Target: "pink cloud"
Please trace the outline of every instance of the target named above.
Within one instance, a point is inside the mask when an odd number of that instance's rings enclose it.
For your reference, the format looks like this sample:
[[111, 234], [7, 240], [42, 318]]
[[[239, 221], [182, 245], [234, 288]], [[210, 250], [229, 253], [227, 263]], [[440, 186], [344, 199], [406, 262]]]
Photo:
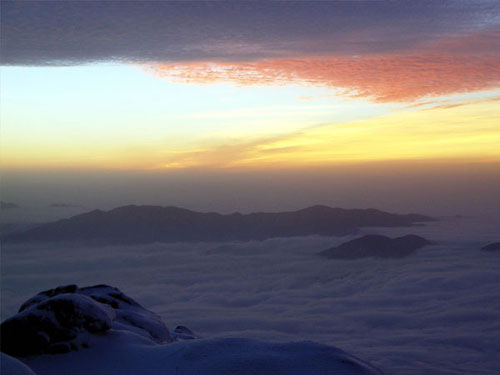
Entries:
[[241, 85], [303, 83], [342, 89], [352, 96], [368, 97], [379, 102], [407, 102], [426, 96], [436, 96], [489, 89], [500, 87], [500, 60], [496, 56], [484, 55], [458, 55], [432, 53], [421, 54], [357, 57], [313, 57], [298, 59], [269, 59], [255, 62], [235, 63], [213, 63], [161, 64], [151, 67], [156, 75], [193, 83], [206, 83], [224, 81], [234, 82]]
[[410, 52], [351, 56], [340, 55], [318, 56], [305, 56], [296, 58], [268, 58], [255, 61], [239, 62], [213, 62], [161, 63], [151, 66], [154, 74], [179, 80], [184, 82], [205, 83], [227, 81], [242, 85], [302, 83], [329, 87], [339, 89], [352, 96], [367, 97], [379, 102], [410, 102], [426, 96], [437, 96], [496, 88], [500, 87], [500, 30], [487, 30], [481, 32], [466, 34], [431, 41], [421, 44]]

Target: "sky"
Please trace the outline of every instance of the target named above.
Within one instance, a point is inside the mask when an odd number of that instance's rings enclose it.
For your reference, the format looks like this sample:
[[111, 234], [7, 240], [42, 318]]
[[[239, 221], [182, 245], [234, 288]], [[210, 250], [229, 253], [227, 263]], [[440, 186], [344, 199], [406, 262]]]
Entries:
[[182, 205], [189, 208], [230, 212], [295, 208], [310, 203], [416, 211], [421, 208], [444, 214], [467, 212], [500, 212], [500, 134], [500, 7], [497, 1], [429, 1], [409, 2], [339, 1], [220, 2], [172, 1], [5, 1], [1, 3], [0, 137], [2, 170], [2, 199], [26, 206], [45, 206], [55, 202], [81, 205], [89, 208], [138, 203]]

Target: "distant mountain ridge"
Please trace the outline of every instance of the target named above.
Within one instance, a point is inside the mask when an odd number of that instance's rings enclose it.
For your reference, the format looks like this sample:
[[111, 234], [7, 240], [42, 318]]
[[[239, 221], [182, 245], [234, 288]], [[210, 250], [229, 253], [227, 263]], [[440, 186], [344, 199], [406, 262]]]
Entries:
[[143, 206], [128, 205], [107, 211], [96, 210], [54, 222], [41, 225], [19, 233], [8, 234], [2, 238], [4, 242], [64, 242], [81, 241], [86, 243], [113, 244], [167, 242], [190, 242], [244, 240], [262, 240], [274, 237], [285, 237], [311, 235], [340, 235], [355, 234], [360, 227], [378, 226], [383, 227], [410, 226], [418, 222], [434, 221], [431, 217], [415, 214], [393, 214], [374, 209], [346, 209], [323, 206], [314, 206], [295, 211], [272, 213], [231, 214], [203, 213], [177, 207]]

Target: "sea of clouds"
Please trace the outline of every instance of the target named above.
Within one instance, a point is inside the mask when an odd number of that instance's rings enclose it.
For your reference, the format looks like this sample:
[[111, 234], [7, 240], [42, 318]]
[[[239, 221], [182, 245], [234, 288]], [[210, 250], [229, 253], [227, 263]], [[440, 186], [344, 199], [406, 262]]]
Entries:
[[439, 222], [412, 228], [364, 229], [362, 233], [376, 233], [394, 236], [410, 233], [421, 235], [436, 242], [403, 259], [330, 260], [318, 257], [317, 252], [339, 244], [354, 237], [324, 237], [316, 236], [272, 239], [260, 242], [154, 244], [137, 246], [84, 247], [72, 245], [25, 245], [3, 246], [1, 255], [2, 295], [2, 320], [14, 314], [23, 301], [42, 290], [73, 282], [83, 286], [106, 283], [117, 287], [149, 309], [161, 315], [171, 330], [180, 324], [188, 326], [203, 337], [243, 337], [277, 341], [297, 341], [308, 340], [334, 345], [379, 367], [388, 375], [455, 374], [498, 374], [500, 344], [500, 253], [479, 251], [487, 243], [500, 240], [499, 221], [492, 218], [442, 218]]

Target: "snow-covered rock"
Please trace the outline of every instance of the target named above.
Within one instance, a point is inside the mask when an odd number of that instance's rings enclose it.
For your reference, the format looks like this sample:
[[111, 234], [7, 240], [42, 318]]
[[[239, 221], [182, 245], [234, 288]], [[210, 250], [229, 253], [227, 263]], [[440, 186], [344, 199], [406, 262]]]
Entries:
[[[112, 310], [86, 296], [75, 294], [61, 294], [42, 301], [25, 309], [13, 317], [3, 322], [1, 326], [2, 344], [2, 351], [15, 356], [24, 356], [48, 353], [62, 353], [77, 349], [80, 345], [78, 338], [83, 333], [96, 333], [103, 332], [111, 328], [111, 322], [114, 317]], [[82, 347], [87, 344], [81, 343]]]
[[160, 316], [146, 309], [134, 300], [123, 293], [117, 288], [105, 285], [98, 285], [96, 286], [80, 288], [77, 292], [90, 297], [98, 302], [109, 306], [114, 309], [116, 316], [112, 323], [113, 328], [118, 329], [123, 329], [135, 332], [158, 343], [168, 342], [172, 341], [169, 331]]
[[101, 334], [112, 328], [122, 330], [127, 330], [143, 336], [157, 343], [170, 342], [172, 339], [167, 328], [159, 316], [146, 309], [116, 288], [105, 285], [79, 288], [75, 285], [68, 285], [45, 291], [38, 294], [27, 301], [20, 307], [19, 313], [3, 322], [1, 326], [2, 342], [2, 351], [8, 354], [16, 356], [24, 356], [48, 353], [63, 353], [89, 346], [89, 335], [96, 334]]

